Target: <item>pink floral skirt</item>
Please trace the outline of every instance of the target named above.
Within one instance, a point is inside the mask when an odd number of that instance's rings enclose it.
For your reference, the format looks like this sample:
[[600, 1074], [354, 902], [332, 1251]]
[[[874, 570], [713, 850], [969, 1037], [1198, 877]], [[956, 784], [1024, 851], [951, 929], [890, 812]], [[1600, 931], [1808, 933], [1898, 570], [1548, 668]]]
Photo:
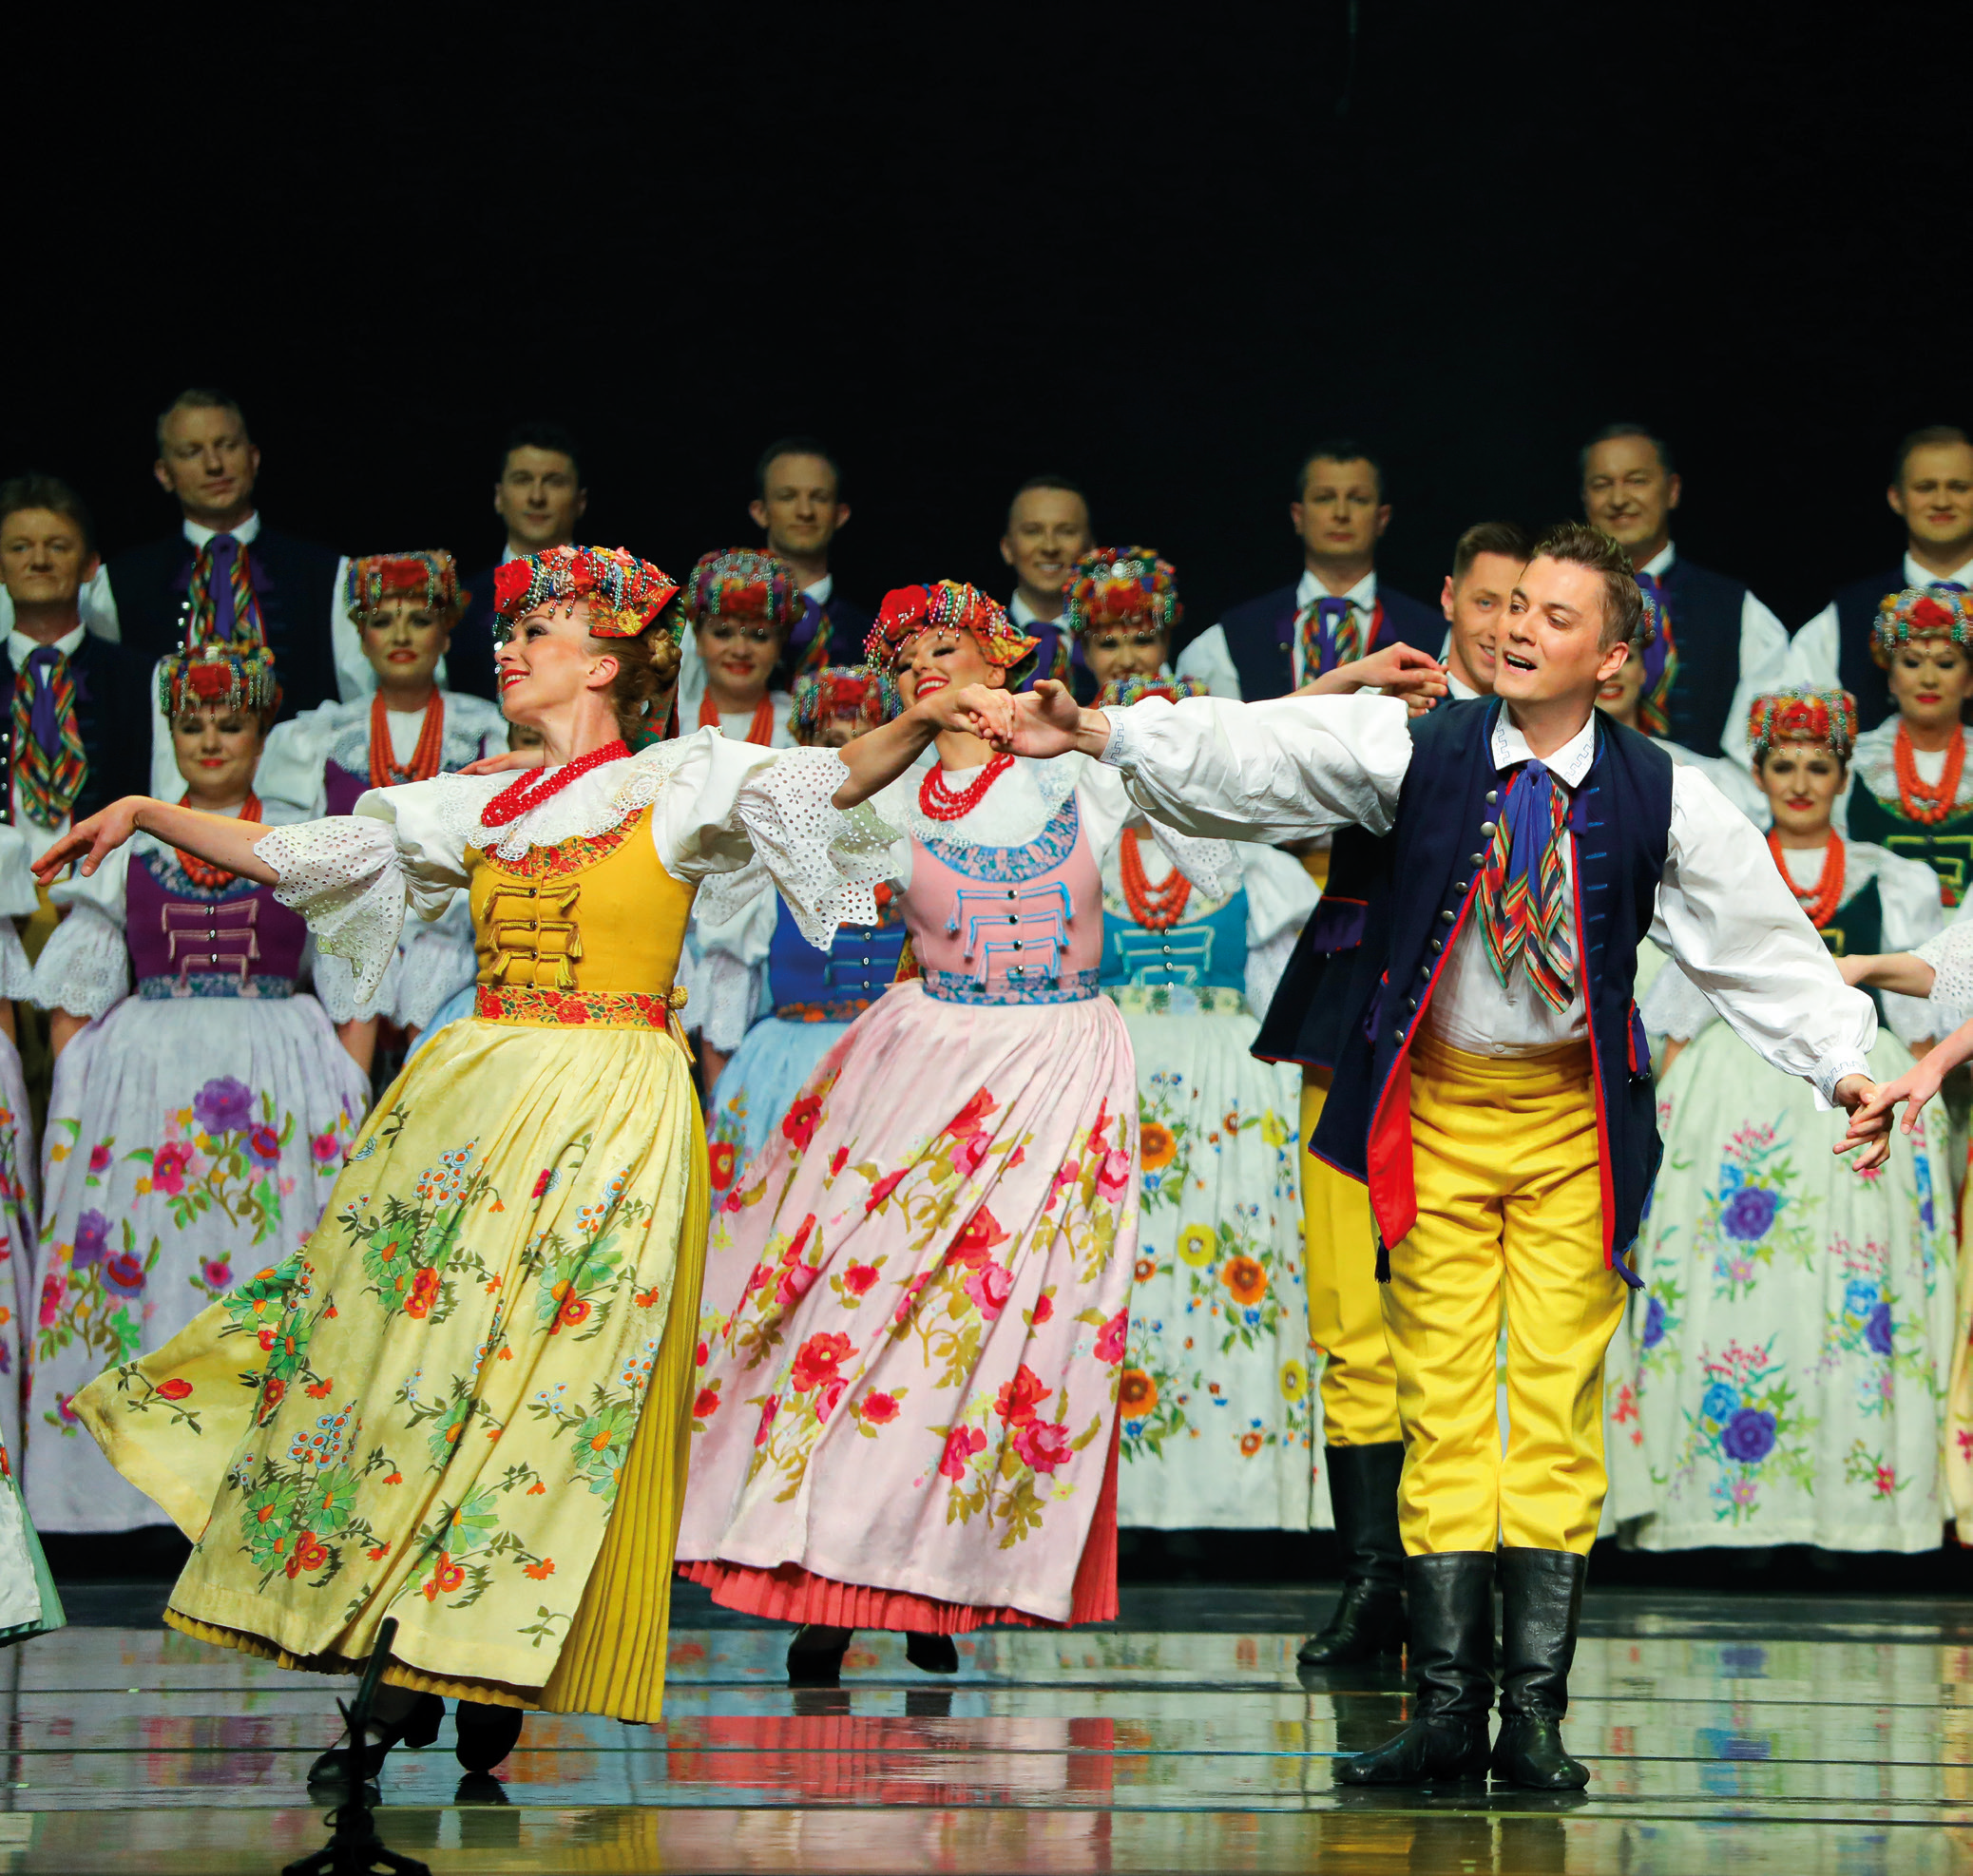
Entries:
[[682, 1571], [727, 1605], [796, 1621], [956, 1634], [995, 1620], [1063, 1624], [1114, 1615], [1116, 1388], [1125, 1344], [1140, 1187], [1134, 1065], [1124, 1024], [1110, 1002], [982, 1007], [939, 1003], [912, 982], [888, 991], [826, 1057], [769, 1144], [715, 1213], [700, 1328], [691, 1468], [678, 1554]]

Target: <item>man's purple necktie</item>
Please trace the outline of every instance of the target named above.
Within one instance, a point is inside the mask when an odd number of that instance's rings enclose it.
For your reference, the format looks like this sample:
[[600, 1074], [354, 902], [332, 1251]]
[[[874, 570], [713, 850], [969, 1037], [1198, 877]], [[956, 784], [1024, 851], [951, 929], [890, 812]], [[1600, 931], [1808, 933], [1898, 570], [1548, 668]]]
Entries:
[[234, 573], [239, 544], [231, 533], [219, 533], [211, 539], [211, 571], [208, 594], [212, 607], [213, 638], [220, 643], [232, 643], [237, 624], [234, 586]]
[[30, 732], [37, 745], [51, 762], [59, 754], [62, 738], [52, 686], [53, 670], [63, 661], [63, 653], [52, 645], [39, 645], [29, 654], [25, 670], [33, 687], [30, 710]]

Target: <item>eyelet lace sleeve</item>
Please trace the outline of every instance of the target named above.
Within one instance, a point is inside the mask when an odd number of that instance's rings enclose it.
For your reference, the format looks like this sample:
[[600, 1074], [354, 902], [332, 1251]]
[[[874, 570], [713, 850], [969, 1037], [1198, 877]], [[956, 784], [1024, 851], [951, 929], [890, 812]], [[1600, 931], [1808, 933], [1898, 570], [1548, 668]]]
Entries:
[[359, 814], [325, 818], [270, 830], [256, 845], [255, 852], [277, 872], [276, 899], [306, 918], [319, 951], [347, 959], [354, 968], [354, 997], [358, 1005], [374, 1003], [397, 950], [407, 899], [407, 882], [393, 827], [382, 820]]
[[747, 966], [728, 953], [706, 949], [699, 956], [686, 1019], [699, 1028], [706, 1045], [729, 1056], [742, 1042], [760, 1005], [764, 968]]
[[[874, 887], [894, 875], [896, 834], [865, 804], [844, 812], [832, 799], [850, 775], [836, 753], [821, 748], [769, 751], [723, 738], [708, 738], [689, 762], [680, 762], [658, 800], [654, 836], [666, 868], [681, 879], [703, 881], [746, 868], [750, 850], [783, 898], [805, 941], [825, 950], [839, 925], [877, 923]], [[708, 923], [735, 911], [716, 887], [712, 905], [700, 906]]]
[[323, 952], [318, 943], [312, 940], [304, 963], [316, 997], [332, 1022], [336, 1024], [358, 1021], [369, 1021], [391, 1010], [396, 999], [402, 968], [400, 956], [393, 952], [374, 995], [366, 1002], [357, 997], [354, 967], [347, 957]]
[[1963, 916], [1914, 948], [1917, 956], [1933, 967], [1936, 978], [1928, 1001], [1935, 1020], [1930, 1026], [1934, 1034], [1948, 1034], [1973, 1007], [1973, 921]]
[[[78, 897], [43, 949], [26, 987], [26, 998], [42, 1009], [61, 1009], [76, 1016], [93, 1019], [105, 1015], [128, 993], [129, 982], [128, 951], [122, 928], [108, 914], [87, 899]], [[21, 995], [22, 991], [0, 988], [0, 994]]]
[[462, 894], [434, 921], [420, 923], [404, 937], [400, 949], [400, 972], [392, 1005], [392, 1017], [402, 1028], [422, 1030], [430, 1026], [438, 1010], [452, 996], [474, 981], [477, 966], [469, 909]]

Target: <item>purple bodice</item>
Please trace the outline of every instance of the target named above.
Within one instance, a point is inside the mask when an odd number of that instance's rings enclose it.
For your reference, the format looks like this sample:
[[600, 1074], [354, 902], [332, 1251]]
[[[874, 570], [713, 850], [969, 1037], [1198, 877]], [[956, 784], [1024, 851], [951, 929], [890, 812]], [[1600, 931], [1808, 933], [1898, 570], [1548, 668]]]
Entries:
[[290, 996], [300, 971], [307, 928], [303, 918], [277, 902], [272, 889], [237, 879], [220, 892], [210, 892], [193, 883], [169, 852], [133, 853], [127, 874], [125, 936], [138, 993], [142, 998], [203, 997], [266, 998]]
[[329, 816], [348, 815], [354, 812], [356, 799], [372, 786], [367, 772], [359, 775], [344, 768], [333, 759], [328, 759], [324, 766], [325, 814]]

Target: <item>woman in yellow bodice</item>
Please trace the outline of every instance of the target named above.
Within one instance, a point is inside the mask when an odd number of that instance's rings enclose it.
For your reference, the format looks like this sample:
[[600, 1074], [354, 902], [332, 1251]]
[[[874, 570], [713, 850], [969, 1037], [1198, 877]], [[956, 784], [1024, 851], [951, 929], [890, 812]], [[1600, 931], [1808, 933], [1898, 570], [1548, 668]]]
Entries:
[[[770, 751], [704, 732], [629, 754], [623, 737], [665, 708], [678, 667], [676, 585], [622, 552], [561, 548], [501, 569], [499, 678], [508, 717], [543, 730], [547, 764], [520, 775], [457, 775], [369, 792], [351, 814], [270, 831], [132, 797], [82, 823], [40, 863], [50, 873], [81, 854], [85, 872], [139, 827], [264, 884], [307, 917], [322, 948], [348, 957], [367, 996], [394, 950], [407, 906], [429, 919], [469, 890], [479, 963], [476, 1020], [450, 1025], [417, 1055], [362, 1129], [316, 1233], [301, 1252], [222, 1300], [155, 1354], [101, 1375], [74, 1405], [114, 1464], [171, 1514], [197, 1545], [165, 1615], [172, 1627], [312, 1670], [360, 1667], [388, 1615], [399, 1623], [364, 1771], [396, 1742], [430, 1743], [449, 1694], [458, 1699], [461, 1763], [487, 1771], [510, 1750], [527, 1706], [655, 1720], [661, 1707], [671, 1556], [683, 1478], [706, 1206], [703, 1136], [675, 1013], [674, 973], [694, 895], [757, 888], [757, 855], [810, 939], [825, 947], [839, 922], [872, 923], [891, 836], [860, 803], [911, 762], [953, 710], [940, 696], [847, 750]], [[353, 1769], [341, 1752], [316, 1763], [325, 1777]]]

